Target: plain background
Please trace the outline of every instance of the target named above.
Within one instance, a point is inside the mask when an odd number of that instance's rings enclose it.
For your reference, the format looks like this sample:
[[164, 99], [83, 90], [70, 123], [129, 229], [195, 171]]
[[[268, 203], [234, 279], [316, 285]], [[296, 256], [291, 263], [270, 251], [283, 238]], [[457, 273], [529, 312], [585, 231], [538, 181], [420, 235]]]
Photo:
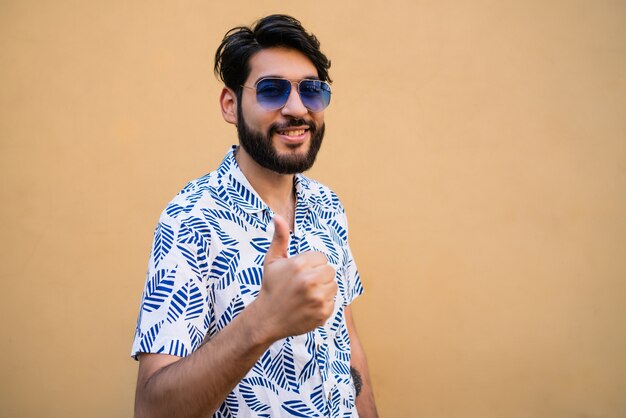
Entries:
[[212, 74], [213, 54], [226, 30], [273, 12], [291, 13], [318, 36], [332, 61], [333, 103], [326, 113], [327, 136], [316, 166], [309, 174], [336, 190], [348, 211], [352, 246], [367, 293], [353, 305], [361, 336], [368, 354], [381, 417], [502, 418], [626, 417], [626, 4], [622, 1], [497, 1], [319, 1], [294, 4], [268, 1], [162, 1], [0, 0], [0, 168], [1, 172], [0, 415], [4, 417], [131, 417], [137, 364], [129, 357], [153, 231], [160, 212], [186, 182], [214, 169], [236, 139], [234, 128], [221, 120], [218, 104], [220, 85]]

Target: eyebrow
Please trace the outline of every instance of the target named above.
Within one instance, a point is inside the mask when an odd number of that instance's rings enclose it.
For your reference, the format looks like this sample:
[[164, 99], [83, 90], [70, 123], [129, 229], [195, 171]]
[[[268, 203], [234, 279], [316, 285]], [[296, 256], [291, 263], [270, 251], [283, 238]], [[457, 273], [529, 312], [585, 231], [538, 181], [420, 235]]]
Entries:
[[321, 80], [317, 75], [313, 75], [305, 76], [302, 78], [298, 80], [294, 80], [284, 77], [277, 75], [265, 75], [260, 77], [253, 83], [255, 84], [262, 80], [267, 79], [285, 79], [294, 82], [296, 82], [307, 79], [312, 80], [316, 80], [321, 81]]

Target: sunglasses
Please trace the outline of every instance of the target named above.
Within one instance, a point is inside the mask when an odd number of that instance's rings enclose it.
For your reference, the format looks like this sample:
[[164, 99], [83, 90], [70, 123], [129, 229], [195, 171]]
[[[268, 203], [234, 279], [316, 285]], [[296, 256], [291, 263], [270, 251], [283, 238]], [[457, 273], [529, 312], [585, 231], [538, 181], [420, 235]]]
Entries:
[[264, 109], [269, 111], [276, 110], [283, 108], [287, 102], [291, 92], [292, 84], [296, 84], [298, 93], [303, 104], [310, 112], [321, 112], [329, 105], [331, 97], [331, 88], [329, 83], [320, 80], [308, 79], [304, 79], [297, 82], [282, 78], [263, 78], [256, 82], [254, 87], [242, 85], [245, 88], [256, 90], [256, 97], [257, 101]]

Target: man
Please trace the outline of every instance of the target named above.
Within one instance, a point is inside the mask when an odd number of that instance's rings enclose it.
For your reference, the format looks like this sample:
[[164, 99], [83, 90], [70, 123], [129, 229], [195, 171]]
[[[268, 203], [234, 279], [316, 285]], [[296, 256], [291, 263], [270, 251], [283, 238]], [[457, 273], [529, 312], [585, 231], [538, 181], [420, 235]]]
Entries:
[[216, 53], [215, 72], [226, 83], [219, 99], [224, 120], [237, 126], [240, 146], [232, 148], [217, 170], [188, 184], [164, 210], [156, 230], [132, 354], [139, 360], [135, 413], [136, 417], [289, 417], [373, 417], [377, 416], [365, 356], [357, 335], [349, 305], [363, 290], [348, 244], [345, 213], [336, 195], [324, 186], [299, 174], [311, 167], [324, 137], [324, 110], [330, 101], [329, 59], [320, 51], [317, 39], [305, 31], [298, 20], [281, 14], [260, 19], [252, 28], [240, 27], [229, 30]]

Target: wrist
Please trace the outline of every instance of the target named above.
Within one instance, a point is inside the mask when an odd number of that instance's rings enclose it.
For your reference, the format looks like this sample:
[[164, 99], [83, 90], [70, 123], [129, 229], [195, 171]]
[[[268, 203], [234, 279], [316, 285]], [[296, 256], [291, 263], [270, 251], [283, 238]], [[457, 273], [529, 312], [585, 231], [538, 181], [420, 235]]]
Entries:
[[246, 316], [245, 320], [246, 324], [245, 331], [253, 345], [266, 349], [272, 344], [280, 338], [273, 330], [270, 320], [263, 310], [262, 301], [256, 299], [241, 313]]

